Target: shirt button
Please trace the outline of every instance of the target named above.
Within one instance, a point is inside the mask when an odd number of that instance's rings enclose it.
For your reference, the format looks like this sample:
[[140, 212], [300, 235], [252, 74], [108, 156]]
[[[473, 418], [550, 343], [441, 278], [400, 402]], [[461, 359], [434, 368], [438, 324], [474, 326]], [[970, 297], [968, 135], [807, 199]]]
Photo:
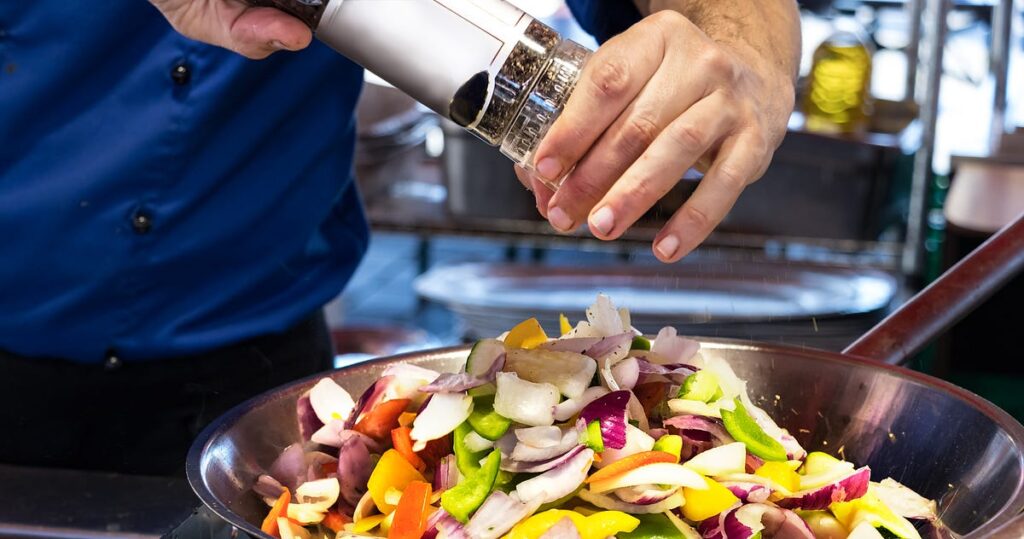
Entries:
[[131, 216], [131, 224], [134, 231], [138, 234], [145, 234], [149, 232], [152, 226], [152, 218], [149, 213], [142, 209], [136, 209]]
[[179, 63], [172, 68], [170, 76], [174, 83], [178, 85], [185, 85], [190, 81], [191, 73], [189, 66], [184, 63]]

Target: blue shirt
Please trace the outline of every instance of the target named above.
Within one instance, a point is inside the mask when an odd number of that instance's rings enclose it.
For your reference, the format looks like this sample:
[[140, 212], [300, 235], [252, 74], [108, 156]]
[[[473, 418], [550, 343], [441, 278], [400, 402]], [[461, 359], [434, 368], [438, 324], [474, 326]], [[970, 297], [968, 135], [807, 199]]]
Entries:
[[[0, 3], [0, 275], [0, 349], [24, 355], [99, 362], [112, 353], [130, 361], [197, 353], [259, 335], [286, 329], [336, 295], [353, 273], [367, 245], [367, 224], [352, 177], [355, 105], [361, 85], [362, 69], [317, 42], [300, 53], [278, 53], [263, 61], [249, 61], [233, 53], [179, 36], [150, 4], [142, 0], [90, 2], [37, 0]], [[585, 25], [601, 34], [616, 30], [601, 18], [600, 1], [576, 1]]]

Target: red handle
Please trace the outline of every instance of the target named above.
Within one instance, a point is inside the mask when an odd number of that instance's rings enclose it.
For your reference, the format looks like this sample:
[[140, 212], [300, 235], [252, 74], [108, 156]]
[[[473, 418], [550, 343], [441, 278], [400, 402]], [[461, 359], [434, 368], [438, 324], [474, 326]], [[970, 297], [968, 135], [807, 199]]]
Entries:
[[312, 29], [316, 29], [329, 0], [243, 0], [248, 4], [254, 7], [267, 7], [276, 8], [292, 15], [301, 20]]
[[1006, 226], [923, 290], [844, 350], [844, 354], [859, 356], [891, 364], [903, 364], [932, 340], [972, 311], [1024, 268], [1024, 213]]

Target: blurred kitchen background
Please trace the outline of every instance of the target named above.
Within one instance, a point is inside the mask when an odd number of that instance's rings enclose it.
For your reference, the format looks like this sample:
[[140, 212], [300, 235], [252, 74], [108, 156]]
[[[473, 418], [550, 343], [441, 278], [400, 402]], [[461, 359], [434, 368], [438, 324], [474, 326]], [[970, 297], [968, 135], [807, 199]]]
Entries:
[[[765, 177], [749, 188], [706, 246], [677, 265], [661, 265], [650, 253], [650, 242], [662, 224], [697, 185], [687, 179], [622, 240], [605, 244], [582, 232], [572, 237], [558, 235], [537, 215], [532, 196], [518, 183], [506, 158], [369, 75], [361, 103], [357, 175], [375, 232], [368, 255], [346, 291], [326, 309], [342, 365], [367, 357], [462, 342], [496, 334], [527, 317], [537, 316], [552, 333], [559, 312], [578, 319], [599, 290], [633, 310], [635, 326], [650, 333], [669, 323], [692, 335], [762, 340], [839, 350], [1024, 209], [1024, 23], [1020, 2], [994, 0], [828, 0], [803, 2], [803, 57], [798, 102], [787, 137]], [[1022, 419], [1024, 402], [1016, 393], [1024, 372], [1011, 335], [1024, 319], [1020, 314], [1024, 286], [1020, 278], [915, 360], [914, 367], [952, 380], [989, 398]], [[575, 23], [560, 0], [522, 0], [517, 4], [583, 44], [597, 46]], [[854, 108], [835, 109], [852, 80]], [[866, 94], [857, 96], [857, 77], [865, 79]]]

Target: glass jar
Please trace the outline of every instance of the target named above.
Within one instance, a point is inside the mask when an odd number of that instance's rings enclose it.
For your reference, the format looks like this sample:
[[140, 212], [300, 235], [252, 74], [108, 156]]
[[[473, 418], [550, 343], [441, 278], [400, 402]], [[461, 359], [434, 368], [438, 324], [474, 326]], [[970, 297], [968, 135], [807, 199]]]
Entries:
[[870, 91], [873, 49], [861, 26], [851, 16], [840, 16], [835, 20], [833, 33], [815, 51], [807, 89], [802, 103], [806, 119], [806, 128], [811, 131], [830, 133], [860, 133], [867, 130], [870, 116]]

